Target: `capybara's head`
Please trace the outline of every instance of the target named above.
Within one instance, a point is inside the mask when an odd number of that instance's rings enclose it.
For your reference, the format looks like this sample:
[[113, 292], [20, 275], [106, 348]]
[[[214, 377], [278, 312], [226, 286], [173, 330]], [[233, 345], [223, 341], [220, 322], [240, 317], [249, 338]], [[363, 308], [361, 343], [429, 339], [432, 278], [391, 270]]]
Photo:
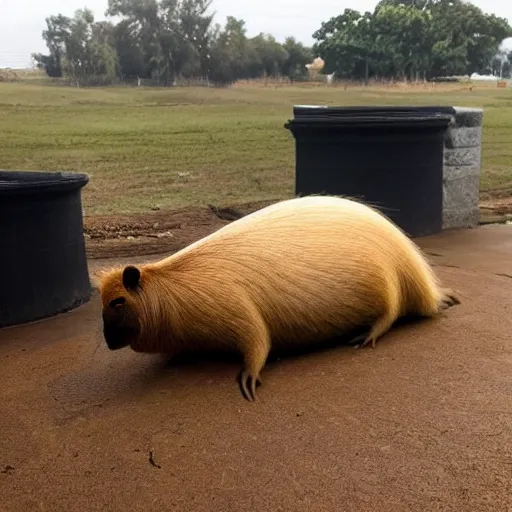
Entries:
[[136, 343], [141, 335], [141, 327], [139, 307], [140, 302], [141, 272], [137, 267], [128, 266], [123, 269], [109, 272], [105, 274], [101, 282], [100, 289], [102, 304], [103, 333], [108, 349], [117, 350]]

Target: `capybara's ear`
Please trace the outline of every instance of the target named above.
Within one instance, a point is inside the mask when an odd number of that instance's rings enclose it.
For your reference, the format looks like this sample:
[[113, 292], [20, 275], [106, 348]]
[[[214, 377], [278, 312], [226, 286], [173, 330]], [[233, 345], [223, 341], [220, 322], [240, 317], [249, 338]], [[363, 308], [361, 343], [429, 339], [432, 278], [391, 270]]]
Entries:
[[139, 284], [141, 274], [139, 269], [133, 266], [128, 266], [124, 269], [122, 278], [124, 287], [127, 289], [133, 290], [137, 288]]

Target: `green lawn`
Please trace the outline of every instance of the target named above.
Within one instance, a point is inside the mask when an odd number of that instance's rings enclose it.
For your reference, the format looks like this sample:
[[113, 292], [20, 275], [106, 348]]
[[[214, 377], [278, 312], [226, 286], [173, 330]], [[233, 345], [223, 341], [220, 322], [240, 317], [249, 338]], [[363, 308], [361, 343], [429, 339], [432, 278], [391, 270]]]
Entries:
[[285, 198], [293, 193], [294, 163], [294, 139], [282, 125], [291, 117], [293, 104], [361, 105], [366, 104], [428, 104], [484, 107], [483, 164], [481, 190], [486, 193], [512, 194], [512, 89], [499, 89], [487, 86], [475, 87], [470, 91], [467, 86], [456, 85], [438, 92], [422, 88], [406, 91], [402, 89], [351, 88], [319, 86], [255, 87], [248, 86], [222, 90], [199, 88], [151, 89], [122, 88], [80, 89], [38, 84], [0, 83], [0, 168], [15, 170], [62, 170], [87, 172], [91, 180], [83, 193], [86, 215], [146, 212], [156, 205], [164, 209], [209, 203], [228, 204], [257, 200]]

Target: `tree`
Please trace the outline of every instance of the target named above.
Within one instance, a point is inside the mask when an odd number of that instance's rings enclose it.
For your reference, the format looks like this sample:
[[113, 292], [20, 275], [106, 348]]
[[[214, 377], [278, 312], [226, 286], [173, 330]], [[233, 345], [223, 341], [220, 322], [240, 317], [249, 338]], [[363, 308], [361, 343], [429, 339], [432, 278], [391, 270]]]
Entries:
[[248, 41], [251, 48], [252, 62], [248, 63], [251, 68], [251, 77], [263, 76], [279, 76], [281, 73], [288, 56], [286, 51], [281, 44], [278, 43], [273, 36], [262, 33]]
[[145, 57], [144, 47], [138, 33], [128, 19], [122, 19], [114, 28], [114, 47], [118, 56], [120, 72], [121, 78], [147, 78], [150, 76], [148, 63]]
[[377, 60], [381, 53], [374, 25], [374, 17], [368, 12], [362, 14], [352, 9], [345, 9], [344, 13], [322, 24], [321, 28], [312, 35], [318, 41], [314, 46], [314, 53], [322, 56], [326, 63], [324, 70], [328, 73], [336, 72], [338, 77], [366, 79], [374, 72], [377, 65]]
[[213, 82], [220, 84], [229, 84], [240, 78], [247, 78], [251, 52], [246, 35], [245, 22], [228, 15], [224, 31], [217, 26], [212, 41], [209, 75]]
[[[138, 75], [143, 69], [143, 77], [152, 77], [155, 73], [159, 78], [158, 65], [162, 58], [159, 38], [160, 32], [159, 5], [156, 0], [109, 0], [106, 15], [121, 17], [120, 28], [123, 39], [129, 42], [129, 48], [121, 52], [123, 56], [122, 61], [124, 65], [121, 69], [121, 73], [129, 75], [136, 70]], [[130, 59], [132, 55], [136, 56], [136, 65], [130, 65]], [[119, 49], [120, 44], [119, 40], [115, 46]]]
[[[427, 10], [421, 10], [411, 5], [398, 4], [400, 5], [384, 4], [378, 7], [373, 16], [373, 32], [375, 36], [375, 42], [380, 51], [380, 59], [379, 74], [397, 76], [402, 78], [417, 79], [425, 76], [430, 65], [432, 41], [431, 13]], [[387, 66], [382, 66], [386, 62]]]
[[210, 65], [210, 48], [212, 36], [211, 25], [213, 20], [214, 14], [206, 14], [211, 5], [211, 0], [185, 0], [181, 7], [179, 17], [182, 36], [187, 41], [190, 46], [190, 53], [192, 58], [195, 62], [195, 71], [202, 76], [207, 77]]
[[45, 19], [47, 28], [43, 31], [42, 35], [50, 52], [49, 55], [37, 54], [32, 55], [38, 67], [44, 69], [47, 74], [51, 77], [62, 77], [62, 58], [65, 53], [66, 42], [69, 36], [69, 32], [71, 24], [71, 19], [61, 14], [55, 16], [51, 16]]
[[38, 54], [33, 56], [38, 66], [46, 70], [48, 76], [59, 77], [65, 76], [77, 81], [112, 81], [117, 77], [118, 65], [117, 53], [112, 45], [114, 38], [114, 27], [107, 22], [95, 23], [93, 14], [89, 9], [76, 10], [74, 17], [70, 18], [60, 15], [47, 18], [47, 28], [42, 34], [50, 51], [49, 55]]
[[336, 71], [339, 76], [360, 79], [364, 76], [398, 77], [412, 79], [480, 72], [491, 67], [501, 41], [512, 34], [512, 29], [505, 19], [483, 13], [478, 7], [461, 0], [380, 0], [373, 13], [361, 13], [347, 8], [343, 14], [324, 22], [321, 27], [313, 36], [316, 40], [315, 49], [326, 61], [325, 71]]
[[483, 14], [481, 10], [471, 6], [477, 10], [473, 19], [477, 19], [473, 27], [474, 33], [473, 37], [468, 39], [468, 67], [467, 72], [469, 73], [482, 71], [498, 52], [501, 42], [512, 33], [512, 32], [507, 20], [497, 17], [493, 14]]
[[65, 53], [62, 59], [62, 69], [65, 75], [77, 81], [110, 82], [116, 78], [118, 69], [118, 62], [117, 55], [109, 40], [113, 28], [107, 23], [95, 24], [92, 11], [85, 9], [76, 10], [75, 16], [71, 21], [65, 43]]
[[209, 54], [210, 30], [213, 14], [207, 14], [212, 0], [109, 0], [107, 16], [121, 16], [123, 25], [122, 32], [123, 38], [129, 42], [130, 52], [123, 51], [118, 45], [120, 55], [124, 53], [122, 61], [126, 70], [133, 66], [128, 55], [136, 55], [137, 68], [141, 68], [141, 61], [144, 62], [144, 76], [149, 76], [166, 85], [173, 83], [178, 75], [187, 75], [206, 74], [209, 66]]
[[296, 41], [295, 37], [288, 37], [283, 45], [284, 50], [286, 51], [287, 57], [282, 66], [282, 73], [291, 80], [295, 80], [307, 76], [306, 64], [310, 63], [314, 57], [312, 51], [301, 43]]

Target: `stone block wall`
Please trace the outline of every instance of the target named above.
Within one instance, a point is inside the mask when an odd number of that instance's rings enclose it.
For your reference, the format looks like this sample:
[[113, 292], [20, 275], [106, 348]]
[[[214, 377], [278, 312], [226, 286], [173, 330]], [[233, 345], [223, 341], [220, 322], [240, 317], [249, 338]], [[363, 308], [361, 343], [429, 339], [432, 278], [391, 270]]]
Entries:
[[477, 226], [479, 222], [479, 200], [481, 157], [481, 146], [483, 110], [474, 108], [454, 107], [457, 112], [446, 134], [444, 152], [443, 187], [443, 229], [465, 228]]

